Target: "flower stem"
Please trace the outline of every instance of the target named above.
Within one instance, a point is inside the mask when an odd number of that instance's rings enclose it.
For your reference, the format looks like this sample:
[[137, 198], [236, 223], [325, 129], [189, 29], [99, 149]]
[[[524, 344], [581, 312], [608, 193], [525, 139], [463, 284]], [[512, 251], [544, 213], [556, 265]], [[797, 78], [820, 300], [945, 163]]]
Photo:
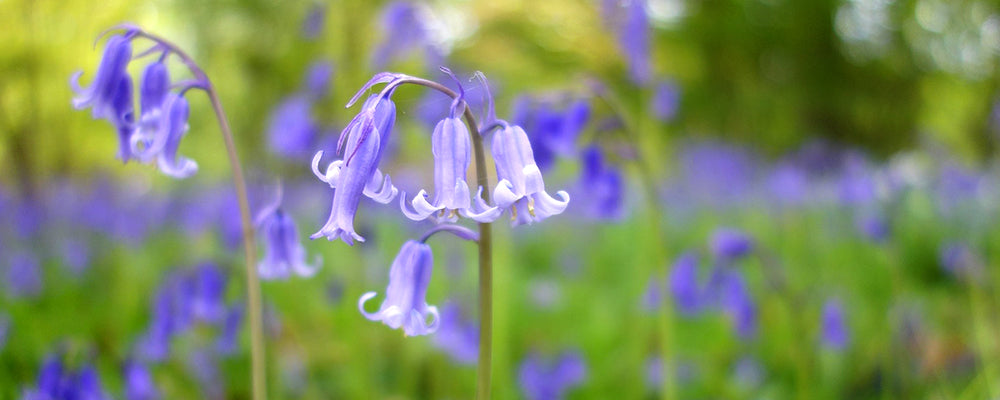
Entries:
[[[489, 400], [491, 394], [492, 348], [492, 242], [491, 223], [479, 223], [478, 255], [479, 269], [479, 313], [480, 325], [476, 400]], [[477, 185], [485, 189], [489, 187], [484, 148], [481, 135], [487, 131], [481, 131], [470, 108], [466, 104], [463, 115], [470, 131], [475, 155]], [[396, 84], [410, 83], [434, 89], [445, 94], [454, 99], [460, 96], [447, 87], [436, 82], [420, 78], [406, 77]], [[489, 190], [483, 190], [483, 200], [490, 202]]]

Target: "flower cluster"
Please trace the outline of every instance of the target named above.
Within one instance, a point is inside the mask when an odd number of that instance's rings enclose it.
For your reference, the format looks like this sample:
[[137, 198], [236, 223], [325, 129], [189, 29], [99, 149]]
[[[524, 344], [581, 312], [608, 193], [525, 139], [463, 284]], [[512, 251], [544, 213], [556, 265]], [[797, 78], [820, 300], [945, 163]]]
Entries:
[[48, 356], [44, 362], [38, 376], [35, 387], [25, 389], [22, 393], [21, 400], [77, 399], [107, 400], [111, 398], [103, 389], [96, 369], [90, 365], [84, 365], [75, 370], [70, 370], [64, 365], [61, 355], [54, 354]]
[[[172, 82], [166, 63], [168, 56], [177, 52], [174, 48], [135, 28], [125, 26], [124, 33], [112, 35], [106, 42], [105, 49], [96, 73], [89, 87], [83, 88], [79, 83], [82, 72], [75, 73], [71, 78], [70, 83], [75, 93], [72, 103], [76, 109], [90, 108], [94, 119], [106, 119], [113, 125], [118, 135], [119, 145], [118, 158], [125, 162], [134, 159], [144, 163], [155, 163], [163, 173], [176, 178], [185, 178], [197, 172], [197, 163], [177, 154], [181, 140], [188, 130], [189, 105], [184, 96], [187, 91], [193, 88], [206, 88], [207, 80], [203, 77], [191, 81]], [[135, 111], [135, 92], [133, 80], [127, 69], [132, 59], [156, 56], [143, 70], [139, 84], [139, 113], [137, 118]], [[139, 37], [151, 39], [154, 43], [150, 48], [133, 57], [133, 40]]]

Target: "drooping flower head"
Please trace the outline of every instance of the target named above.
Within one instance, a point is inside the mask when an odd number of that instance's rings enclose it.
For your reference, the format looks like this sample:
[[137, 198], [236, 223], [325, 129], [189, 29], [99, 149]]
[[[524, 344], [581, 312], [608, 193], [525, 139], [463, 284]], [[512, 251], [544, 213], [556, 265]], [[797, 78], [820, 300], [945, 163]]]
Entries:
[[600, 147], [592, 145], [583, 150], [581, 157], [581, 171], [577, 191], [585, 195], [576, 199], [586, 216], [601, 221], [613, 221], [621, 219], [625, 214], [624, 199], [625, 192], [624, 179], [621, 172], [606, 163]]
[[370, 299], [376, 296], [375, 292], [365, 293], [359, 300], [358, 307], [365, 317], [373, 321], [380, 321], [394, 329], [402, 328], [407, 336], [425, 335], [436, 331], [439, 323], [439, 314], [436, 307], [427, 304], [426, 299], [427, 287], [430, 281], [433, 262], [433, 256], [430, 246], [424, 243], [411, 240], [404, 244], [392, 264], [385, 299], [377, 312], [368, 314], [363, 305]]
[[566, 392], [570, 389], [581, 384], [586, 377], [586, 367], [583, 359], [577, 352], [565, 352], [556, 360], [552, 361], [544, 360], [537, 354], [532, 354], [526, 357], [519, 367], [518, 380], [525, 397], [531, 400], [557, 400], [565, 398]]
[[822, 340], [822, 344], [827, 347], [834, 350], [842, 350], [848, 345], [849, 337], [842, 304], [837, 299], [830, 299], [824, 304], [821, 323]]
[[258, 270], [261, 279], [267, 280], [278, 279], [287, 279], [292, 272], [301, 277], [310, 277], [318, 270], [321, 260], [318, 255], [313, 266], [306, 263], [306, 253], [300, 241], [295, 223], [291, 216], [281, 208], [281, 197], [280, 191], [275, 203], [265, 209], [257, 216], [256, 225], [263, 234], [265, 246], [265, 256], [258, 264]]
[[754, 244], [752, 240], [748, 235], [741, 231], [733, 228], [719, 228], [713, 233], [710, 241], [710, 245], [713, 255], [719, 260], [723, 262], [729, 262], [737, 260], [749, 254], [753, 249]]
[[428, 203], [426, 191], [422, 190], [411, 200], [414, 211], [407, 210], [405, 192], [401, 199], [401, 209], [408, 218], [419, 221], [440, 212], [439, 220], [454, 222], [460, 212], [462, 216], [481, 222], [491, 222], [499, 216], [500, 210], [494, 207], [483, 210], [473, 210], [470, 192], [466, 179], [468, 169], [471, 163], [472, 149], [470, 132], [461, 119], [466, 106], [464, 99], [464, 90], [457, 78], [450, 70], [442, 67], [442, 71], [448, 74], [458, 83], [459, 95], [454, 99], [448, 116], [439, 122], [433, 132], [431, 140], [434, 159], [434, 175], [435, 191], [433, 200]]
[[554, 199], [545, 190], [542, 174], [535, 162], [529, 140], [523, 129], [515, 125], [506, 125], [493, 134], [492, 151], [499, 181], [494, 191], [494, 200], [499, 208], [510, 213], [512, 226], [529, 224], [563, 212], [570, 201], [569, 194], [563, 190], [556, 193], [562, 200]]
[[683, 315], [692, 315], [696, 313], [701, 309], [702, 303], [701, 291], [699, 287], [697, 274], [698, 260], [694, 253], [687, 253], [680, 256], [675, 262], [671, 270], [669, 277], [670, 290], [677, 308]]
[[92, 117], [96, 119], [106, 119], [112, 123], [118, 132], [120, 144], [118, 158], [125, 162], [130, 159], [129, 140], [132, 133], [134, 118], [132, 114], [132, 80], [127, 71], [127, 66], [132, 57], [132, 32], [128, 32], [124, 35], [114, 35], [108, 39], [96, 74], [90, 86], [84, 89], [80, 86], [79, 81], [82, 71], [74, 73], [70, 80], [70, 84], [76, 95], [72, 101], [74, 108], [79, 109], [90, 107], [92, 111]]
[[[386, 92], [371, 95], [364, 104], [360, 113], [345, 127], [338, 142], [338, 151], [342, 151], [343, 159], [332, 162], [322, 174], [319, 169], [319, 162], [323, 155], [322, 151], [316, 153], [312, 162], [312, 168], [315, 176], [335, 189], [330, 216], [325, 225], [310, 238], [326, 237], [328, 240], [339, 239], [352, 246], [355, 240], [364, 241], [363, 237], [355, 232], [353, 222], [362, 194], [384, 204], [393, 200], [398, 192], [387, 175], [383, 175], [377, 168], [384, 148], [381, 144], [388, 141], [395, 119], [395, 104], [390, 100], [391, 88]], [[371, 85], [392, 81], [396, 78], [393, 74], [378, 74], [363, 87], [347, 105], [351, 106]]]

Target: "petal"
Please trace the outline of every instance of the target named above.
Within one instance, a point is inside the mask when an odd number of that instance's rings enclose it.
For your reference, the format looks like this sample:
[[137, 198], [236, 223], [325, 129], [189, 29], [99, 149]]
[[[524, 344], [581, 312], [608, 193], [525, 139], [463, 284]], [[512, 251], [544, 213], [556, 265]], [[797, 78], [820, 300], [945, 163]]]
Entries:
[[393, 200], [398, 193], [398, 189], [392, 185], [391, 179], [387, 174], [383, 176], [383, 174], [377, 168], [375, 172], [372, 176], [372, 179], [366, 186], [363, 193], [373, 200], [382, 204], [387, 204]]
[[427, 218], [434, 213], [440, 210], [442, 208], [437, 208], [429, 204], [426, 200], [426, 190], [420, 190], [412, 201], [414, 211], [409, 210], [406, 204], [406, 198], [405, 191], [400, 198], [400, 204], [401, 210], [406, 217], [415, 221], [421, 221]]
[[369, 313], [364, 309], [364, 305], [369, 299], [373, 298], [378, 294], [375, 292], [367, 292], [361, 296], [358, 302], [358, 306], [359, 310], [364, 317], [372, 321], [377, 321], [381, 320], [381, 312]]
[[166, 161], [163, 157], [159, 158], [158, 163], [159, 169], [165, 174], [174, 178], [183, 179], [189, 177], [198, 171], [198, 166], [196, 162], [181, 156], [177, 156], [175, 161], [173, 163]]
[[523, 194], [514, 193], [514, 188], [510, 181], [504, 179], [499, 182], [494, 190], [493, 199], [499, 208], [506, 209], [523, 197]]
[[320, 180], [324, 182], [329, 183], [325, 174], [320, 173], [319, 168], [319, 163], [325, 151], [319, 150], [314, 156], [311, 163], [311, 167], [312, 171], [316, 177]]

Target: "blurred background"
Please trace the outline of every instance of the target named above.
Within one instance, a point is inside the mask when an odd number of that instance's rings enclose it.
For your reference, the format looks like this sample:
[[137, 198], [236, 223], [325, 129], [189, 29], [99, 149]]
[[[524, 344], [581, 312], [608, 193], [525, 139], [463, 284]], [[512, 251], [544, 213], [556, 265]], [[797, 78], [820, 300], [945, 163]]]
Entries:
[[[409, 337], [360, 315], [356, 300], [367, 291], [383, 292], [395, 253], [433, 225], [410, 222], [391, 204], [363, 202], [355, 226], [368, 241], [356, 246], [307, 238], [326, 222], [333, 190], [310, 173], [309, 163], [316, 150], [334, 151], [337, 136], [359, 109], [342, 107], [373, 74], [387, 69], [455, 85], [438, 67], [455, 70], [477, 115], [483, 111], [485, 88], [471, 73], [481, 70], [489, 79], [498, 117], [525, 127], [549, 194], [565, 189], [573, 199], [568, 210], [534, 225], [495, 228], [494, 395], [500, 399], [660, 398], [665, 385], [682, 399], [997, 398], [1000, 394], [998, 191], [996, 149], [1000, 135], [1000, 2], [993, 0], [776, 0], [326, 1], [58, 1], [2, 0], [0, 15], [0, 283], [0, 398], [249, 399], [249, 338], [244, 325], [244, 279], [238, 214], [221, 136], [210, 105], [202, 92], [190, 91], [190, 127], [179, 152], [199, 164], [199, 172], [188, 179], [172, 179], [149, 165], [115, 159], [119, 140], [112, 125], [73, 108], [70, 75], [80, 70], [84, 86], [93, 80], [106, 41], [93, 42], [101, 31], [127, 21], [169, 39], [188, 52], [211, 78], [232, 125], [256, 212], [273, 201], [279, 181], [310, 262], [322, 258], [316, 276], [263, 282], [269, 387], [272, 398], [465, 399], [474, 393], [477, 337], [475, 246], [452, 240], [433, 240], [435, 268], [427, 300], [442, 310], [441, 328], [433, 335]], [[446, 114], [451, 99], [416, 87], [404, 87], [394, 95], [398, 112], [392, 140], [380, 167], [407, 194], [433, 185], [430, 130]], [[179, 80], [191, 75], [171, 57], [169, 72]], [[148, 60], [136, 58], [128, 68], [137, 77]], [[136, 40], [135, 55], [150, 44]]]

